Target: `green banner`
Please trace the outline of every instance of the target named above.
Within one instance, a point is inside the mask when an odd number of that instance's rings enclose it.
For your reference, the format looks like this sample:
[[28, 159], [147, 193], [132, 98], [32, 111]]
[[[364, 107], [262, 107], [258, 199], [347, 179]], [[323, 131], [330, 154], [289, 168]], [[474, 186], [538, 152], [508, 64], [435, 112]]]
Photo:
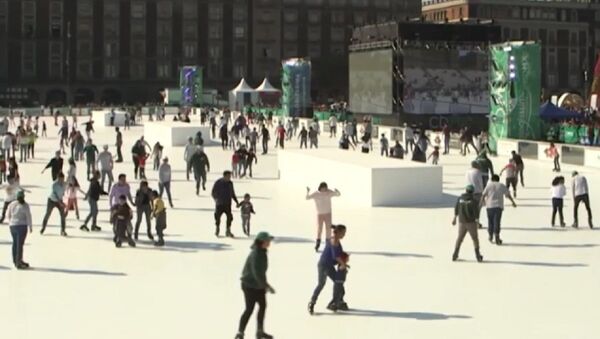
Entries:
[[539, 44], [527, 42], [514, 42], [490, 46], [490, 96], [491, 106], [489, 130], [491, 149], [496, 150], [497, 141], [502, 138], [508, 138], [538, 140], [541, 138], [541, 128], [542, 124], [539, 114], [541, 83], [541, 50]]
[[289, 116], [308, 117], [312, 108], [311, 95], [311, 64], [309, 60], [301, 59], [289, 59], [282, 62], [282, 104], [283, 114]]

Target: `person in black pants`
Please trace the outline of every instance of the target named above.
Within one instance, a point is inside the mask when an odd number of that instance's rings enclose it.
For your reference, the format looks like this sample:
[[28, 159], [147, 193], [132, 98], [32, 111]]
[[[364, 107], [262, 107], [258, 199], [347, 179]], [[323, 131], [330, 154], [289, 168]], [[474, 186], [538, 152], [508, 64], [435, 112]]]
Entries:
[[275, 293], [274, 289], [267, 281], [266, 273], [268, 266], [268, 262], [267, 251], [273, 238], [268, 232], [260, 232], [256, 237], [251, 251], [246, 260], [243, 270], [241, 280], [242, 290], [244, 294], [245, 305], [245, 309], [240, 319], [238, 331], [235, 339], [243, 339], [245, 330], [256, 303], [259, 307], [257, 317], [257, 339], [272, 339], [272, 336], [264, 332], [264, 320], [266, 308], [266, 292]]
[[221, 141], [222, 149], [225, 150], [227, 149], [229, 140], [228, 139], [228, 128], [227, 124], [224, 124], [220, 127], [219, 134]]
[[134, 234], [134, 239], [138, 241], [138, 235], [143, 215], [146, 219], [147, 233], [148, 238], [152, 241], [154, 240], [151, 229], [151, 220], [152, 204], [151, 191], [149, 188], [148, 182], [145, 180], [140, 181], [140, 187], [136, 193], [135, 202], [137, 216]]
[[233, 219], [231, 208], [231, 201], [233, 200], [239, 206], [239, 202], [235, 194], [233, 183], [231, 181], [232, 171], [225, 171], [222, 178], [216, 181], [212, 189], [212, 196], [215, 202], [216, 206], [214, 215], [216, 228], [215, 235], [219, 238], [220, 228], [220, 220], [222, 215], [226, 214], [226, 236], [233, 238], [234, 236], [231, 232], [231, 226]]
[[117, 159], [118, 160], [114, 161], [118, 163], [123, 162], [123, 158], [121, 150], [123, 142], [122, 135], [122, 134], [120, 131], [119, 127], [115, 127], [116, 135], [116, 145]]
[[88, 222], [92, 221], [91, 230], [97, 232], [102, 230], [97, 226], [98, 206], [98, 201], [101, 195], [108, 195], [108, 193], [104, 191], [99, 181], [100, 175], [100, 171], [95, 171], [91, 179], [90, 180], [90, 184], [84, 200], [88, 200], [90, 208], [90, 213], [86, 218], [83, 225], [80, 226], [80, 230], [88, 232], [90, 230], [87, 226]]
[[270, 140], [270, 136], [268, 128], [263, 124], [261, 131], [263, 155], [268, 153], [268, 141]]
[[57, 180], [58, 174], [62, 172], [63, 164], [63, 159], [61, 158], [60, 151], [55, 152], [55, 157], [51, 159], [41, 173], [44, 173], [46, 169], [51, 168], [51, 174], [52, 180], [53, 182]]
[[511, 150], [512, 158], [512, 159], [516, 165], [517, 169], [517, 174], [519, 175], [522, 187], [524, 187], [524, 173], [523, 175], [524, 169], [524, 163], [522, 157], [513, 150], [512, 152]]
[[583, 202], [587, 211], [589, 228], [593, 228], [592, 217], [592, 212], [590, 207], [589, 194], [589, 189], [586, 177], [579, 174], [576, 170], [572, 174], [572, 188], [574, 204], [574, 223], [571, 227], [578, 228], [578, 211], [579, 205]]

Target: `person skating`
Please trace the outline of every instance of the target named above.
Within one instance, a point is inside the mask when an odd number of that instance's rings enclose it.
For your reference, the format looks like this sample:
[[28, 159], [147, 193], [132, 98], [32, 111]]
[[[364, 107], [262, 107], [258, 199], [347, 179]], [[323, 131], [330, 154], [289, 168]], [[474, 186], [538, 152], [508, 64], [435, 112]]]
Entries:
[[253, 177], [253, 173], [252, 168], [253, 168], [253, 164], [257, 164], [257, 156], [254, 149], [251, 148], [247, 154], [246, 157], [246, 161], [245, 166], [244, 173], [248, 173], [249, 177], [251, 178]]
[[40, 231], [41, 234], [44, 234], [47, 224], [49, 218], [54, 208], [58, 210], [60, 218], [61, 228], [61, 236], [67, 236], [66, 230], [65, 213], [65, 205], [62, 200], [66, 188], [65, 185], [65, 178], [63, 172], [58, 173], [56, 181], [54, 181], [51, 188], [51, 192], [47, 200], [46, 212], [42, 223], [42, 227]]
[[340, 260], [343, 264], [342, 266], [338, 263], [334, 281], [333, 300], [329, 304], [327, 308], [334, 311], [348, 311], [349, 309], [348, 304], [344, 301], [345, 293], [345, 282], [347, 277], [348, 269], [351, 267], [348, 265], [349, 259], [349, 254], [343, 251], [340, 255]]
[[380, 150], [381, 156], [389, 157], [389, 141], [386, 137], [385, 134], [381, 134], [380, 143]]
[[585, 176], [581, 175], [575, 170], [572, 174], [572, 191], [574, 203], [574, 222], [572, 227], [576, 228], [579, 226], [578, 219], [578, 212], [579, 204], [583, 202], [587, 211], [589, 228], [593, 228], [592, 217], [592, 212], [590, 208], [589, 194], [589, 190], [587, 180]]
[[183, 158], [186, 163], [186, 179], [189, 180], [189, 176], [191, 169], [191, 159], [195, 152], [198, 147], [193, 143], [193, 138], [189, 136], [188, 141], [188, 142], [185, 147], [184, 152]]
[[266, 292], [274, 294], [275, 291], [268, 281], [266, 274], [268, 267], [268, 259], [267, 252], [273, 238], [269, 233], [265, 232], [258, 233], [252, 246], [251, 251], [247, 258], [242, 272], [241, 283], [245, 304], [245, 309], [240, 319], [239, 323], [238, 332], [234, 339], [244, 339], [244, 333], [248, 322], [254, 310], [255, 304], [258, 304], [259, 308], [257, 316], [257, 339], [272, 339], [274, 336], [267, 334], [264, 330], [264, 322], [266, 307]]
[[168, 157], [164, 157], [163, 161], [158, 170], [158, 176], [159, 196], [162, 200], [163, 192], [166, 191], [170, 207], [173, 208], [172, 198], [171, 193], [171, 167], [168, 161]]
[[318, 131], [311, 126], [312, 127], [309, 127], [308, 135], [309, 143], [311, 150], [314, 146], [314, 148], [318, 148]]
[[140, 182], [140, 186], [136, 193], [135, 199], [136, 213], [136, 221], [134, 233], [134, 238], [137, 242], [138, 238], [139, 230], [143, 216], [146, 220], [147, 232], [148, 239], [152, 241], [154, 240], [151, 230], [151, 220], [152, 204], [151, 191], [147, 181], [143, 180]]
[[487, 157], [487, 153], [483, 150], [479, 155], [476, 160], [478, 163], [478, 167], [481, 173], [482, 177], [482, 183], [484, 188], [486, 187], [490, 177], [494, 175], [494, 171], [492, 161]]
[[108, 145], [103, 145], [103, 151], [98, 155], [98, 159], [97, 161], [100, 172], [101, 178], [101, 186], [103, 190], [104, 188], [105, 179], [108, 177], [108, 186], [107, 191], [110, 191], [114, 180], [113, 171], [114, 165], [113, 158], [112, 154], [108, 150]]
[[250, 236], [250, 224], [251, 214], [255, 214], [254, 210], [253, 205], [250, 200], [251, 199], [250, 194], [246, 193], [243, 200], [237, 207], [240, 208], [242, 221], [243, 233], [248, 236]]
[[506, 178], [505, 183], [506, 187], [510, 189], [512, 186], [513, 190], [513, 195], [516, 199], [517, 195], [517, 191], [518, 179], [517, 173], [518, 173], [517, 167], [513, 159], [511, 158], [506, 166], [501, 170], [499, 175], [502, 176], [502, 175], [506, 170]]
[[559, 172], [561, 171], [560, 164], [560, 155], [557, 148], [554, 143], [551, 142], [549, 146], [545, 151], [546, 156], [553, 159], [554, 168], [553, 169], [554, 172]]
[[262, 151], [263, 149], [262, 155], [267, 154], [268, 150], [268, 143], [270, 139], [270, 133], [267, 127], [263, 124], [261, 130], [261, 137]]
[[[343, 225], [330, 226], [333, 231], [332, 237], [328, 238], [324, 249], [317, 264], [318, 272], [318, 282], [308, 305], [309, 314], [314, 314], [314, 308], [320, 294], [326, 283], [327, 278], [329, 278], [335, 282], [336, 276], [336, 264], [341, 269], [345, 268], [345, 264], [341, 256], [343, 252], [341, 241], [346, 236], [346, 227]], [[337, 311], [337, 302], [340, 300], [338, 295], [334, 295], [334, 302], [329, 302], [328, 309], [333, 311]]]
[[558, 211], [560, 222], [560, 226], [565, 227], [566, 225], [564, 221], [563, 211], [564, 199], [566, 195], [565, 178], [562, 176], [558, 176], [553, 179], [552, 183], [552, 187], [550, 192], [552, 197], [552, 215], [551, 224], [553, 228], [555, 225], [555, 219]]
[[235, 237], [231, 232], [231, 225], [233, 220], [233, 216], [231, 210], [231, 203], [232, 199], [237, 205], [240, 205], [235, 193], [233, 183], [231, 179], [232, 174], [231, 171], [225, 171], [222, 178], [218, 179], [214, 184], [212, 190], [212, 196], [216, 205], [214, 214], [216, 227], [215, 234], [218, 238], [220, 233], [220, 220], [222, 215], [226, 214], [226, 237]]
[[483, 257], [480, 252], [479, 248], [478, 231], [478, 217], [479, 203], [480, 199], [475, 198], [474, 194], [475, 188], [472, 184], [466, 187], [466, 192], [459, 197], [455, 205], [452, 225], [456, 225], [457, 217], [459, 222], [459, 229], [454, 252], [452, 256], [452, 260], [455, 261], [458, 259], [461, 245], [467, 232], [469, 233], [472, 239], [474, 246], [476, 258], [478, 262], [483, 261]]
[[115, 162], [119, 163], [123, 162], [123, 158], [121, 149], [123, 144], [123, 141], [122, 134], [120, 131], [119, 127], [115, 127], [116, 137], [115, 147], [116, 146], [117, 159]]
[[308, 131], [307, 131], [305, 126], [302, 126], [298, 137], [300, 141], [300, 149], [305, 148], [306, 150], [307, 146], [308, 136]]
[[318, 251], [321, 243], [321, 237], [323, 230], [323, 225], [325, 225], [326, 240], [331, 236], [332, 214], [332, 207], [331, 200], [333, 197], [337, 197], [341, 195], [340, 191], [336, 189], [332, 190], [329, 189], [327, 183], [321, 182], [316, 192], [310, 193], [310, 188], [307, 186], [306, 196], [306, 200], [314, 200], [317, 211], [317, 235], [315, 247], [315, 251]]
[[85, 154], [86, 162], [87, 173], [86, 178], [90, 179], [90, 175], [94, 173], [96, 169], [96, 158], [99, 152], [97, 148], [93, 143], [92, 139], [88, 139], [86, 143], [86, 145], [83, 150]]
[[97, 232], [102, 230], [97, 224], [97, 218], [99, 210], [98, 207], [98, 202], [101, 195], [108, 195], [108, 193], [104, 191], [102, 185], [99, 183], [100, 173], [99, 171], [95, 171], [90, 181], [87, 193], [85, 195], [84, 200], [88, 200], [90, 211], [83, 224], [80, 228], [80, 230], [88, 232], [90, 229], [86, 226], [90, 221], [92, 222], [91, 227], [91, 231]]
[[[479, 169], [479, 164], [476, 160], [471, 163], [471, 169], [468, 170], [466, 174], [466, 180], [468, 185], [472, 185], [474, 188], [473, 194], [475, 199], [479, 202], [481, 199], [481, 195], [483, 191], [484, 187], [483, 182], [481, 171]], [[481, 209], [477, 208], [476, 221], [480, 228], [482, 227], [479, 222], [479, 218], [480, 210]]]
[[330, 134], [330, 138], [337, 138], [337, 122], [338, 124], [337, 116], [333, 114], [332, 114], [329, 119]]
[[480, 204], [480, 208], [485, 204], [487, 210], [489, 241], [491, 242], [495, 240], [496, 245], [501, 245], [502, 241], [500, 237], [502, 215], [504, 208], [504, 197], [508, 198], [512, 203], [513, 207], [517, 206], [510, 193], [509, 189], [503, 184], [499, 182], [501, 178], [495, 174], [492, 177], [492, 181], [486, 186], [482, 194], [482, 198]]
[[516, 151], [512, 150], [514, 151], [511, 151], [512, 158], [515, 163], [517, 167], [517, 174], [519, 175], [522, 187], [524, 187], [524, 163], [522, 158], [520, 154], [516, 153]]
[[202, 190], [206, 190], [207, 174], [210, 170], [210, 165], [209, 160], [207, 156], [203, 151], [202, 147], [197, 146], [195, 151], [190, 160], [191, 165], [196, 183], [196, 195], [199, 195], [200, 186], [202, 186]]
[[159, 168], [160, 164], [160, 160], [162, 157], [163, 148], [165, 148], [158, 142], [157, 141], [153, 147], [152, 154], [151, 154], [153, 162], [153, 170], [157, 171]]
[[61, 158], [61, 154], [60, 151], [56, 151], [58, 152], [55, 152], [55, 157], [51, 159], [41, 173], [43, 174], [46, 170], [46, 169], [51, 168], [51, 172], [52, 182], [56, 181], [58, 174], [62, 172], [63, 164], [63, 158]]
[[152, 215], [155, 220], [155, 228], [158, 240], [153, 244], [158, 247], [164, 246], [164, 231], [167, 227], [167, 221], [166, 209], [163, 201], [157, 191], [152, 191], [153, 207], [152, 211]]
[[[132, 247], [136, 247], [135, 241], [131, 238], [131, 234], [127, 230], [131, 222], [133, 215], [132, 211], [127, 202], [127, 197], [124, 195], [120, 195], [118, 198], [118, 203], [111, 208], [112, 221], [115, 226], [114, 229], [115, 233], [114, 240], [115, 245], [117, 248], [121, 247], [123, 241], [125, 241]], [[117, 185], [112, 188], [114, 189]]]
[[8, 214], [10, 231], [12, 238], [12, 258], [15, 268], [20, 270], [29, 268], [31, 266], [23, 260], [24, 246], [28, 231], [32, 233], [32, 217], [29, 205], [25, 200], [25, 192], [21, 190], [16, 193], [16, 200], [11, 202], [8, 208]]

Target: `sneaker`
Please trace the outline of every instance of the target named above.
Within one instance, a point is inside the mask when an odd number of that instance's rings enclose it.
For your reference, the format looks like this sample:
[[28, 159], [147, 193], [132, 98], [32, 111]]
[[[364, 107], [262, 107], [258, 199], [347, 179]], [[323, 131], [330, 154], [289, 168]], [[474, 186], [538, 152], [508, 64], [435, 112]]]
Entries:
[[61, 236], [66, 237], [69, 235], [65, 232], [67, 231], [62, 230], [64, 231], [61, 231]]
[[502, 241], [498, 236], [495, 241], [496, 245], [502, 245], [503, 242]]
[[92, 226], [91, 231], [96, 232], [102, 231], [101, 230], [101, 228], [97, 226]]
[[230, 231], [227, 231], [226, 234], [226, 236], [231, 238], [235, 238], [234, 234]]
[[339, 310], [344, 311], [348, 311], [349, 309], [349, 308], [346, 302], [343, 302], [339, 303], [337, 307], [338, 309]]
[[122, 242], [120, 241], [116, 241], [115, 244], [116, 247], [119, 248], [122, 246]]
[[79, 229], [82, 231], [89, 232], [90, 230], [86, 225], [82, 225]]
[[29, 263], [22, 261], [20, 264], [26, 268], [29, 268], [30, 267]]
[[308, 311], [310, 315], [313, 315], [314, 313], [314, 308], [315, 304], [313, 302], [309, 302], [308, 307]]
[[333, 312], [337, 312], [337, 309], [338, 311], [337, 305], [335, 305], [332, 301], [329, 305], [328, 303], [327, 309]]
[[17, 270], [24, 270], [29, 268], [29, 266], [27, 265], [22, 264], [24, 263], [20, 263], [15, 266]]

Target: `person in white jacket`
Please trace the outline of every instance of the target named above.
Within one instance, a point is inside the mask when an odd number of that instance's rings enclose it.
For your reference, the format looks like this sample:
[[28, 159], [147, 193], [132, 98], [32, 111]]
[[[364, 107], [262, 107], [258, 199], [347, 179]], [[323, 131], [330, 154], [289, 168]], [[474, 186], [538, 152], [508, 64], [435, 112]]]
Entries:
[[10, 230], [13, 241], [12, 246], [12, 257], [15, 267], [20, 270], [29, 268], [29, 264], [23, 260], [23, 250], [26, 237], [28, 232], [32, 233], [32, 219], [30, 207], [25, 201], [25, 196], [24, 191], [18, 191], [16, 195], [16, 200], [10, 203], [8, 210], [8, 214]]
[[323, 225], [325, 225], [326, 233], [326, 239], [330, 239], [331, 235], [332, 215], [332, 208], [331, 199], [341, 195], [340, 191], [336, 189], [332, 190], [329, 189], [327, 183], [321, 182], [317, 191], [310, 193], [310, 188], [307, 186], [306, 200], [314, 200], [317, 211], [317, 237], [315, 247], [315, 251], [318, 251], [321, 243], [321, 237], [323, 229]]
[[195, 152], [196, 150], [196, 145], [193, 144], [193, 139], [194, 138], [190, 137], [188, 139], [188, 143], [185, 147], [183, 156], [186, 163], [186, 178], [189, 182], [189, 176], [191, 169], [191, 161], [190, 163], [191, 158]]
[[581, 175], [575, 170], [572, 174], [572, 191], [574, 203], [574, 222], [572, 227], [577, 228], [578, 226], [578, 210], [579, 204], [583, 202], [587, 211], [589, 227], [593, 228], [592, 218], [592, 214], [590, 206], [589, 195], [589, 190], [587, 180], [585, 176]]
[[164, 191], [166, 191], [170, 207], [173, 208], [172, 198], [171, 193], [171, 167], [168, 162], [168, 158], [165, 156], [162, 163], [159, 167], [158, 176], [159, 195], [161, 199]]

